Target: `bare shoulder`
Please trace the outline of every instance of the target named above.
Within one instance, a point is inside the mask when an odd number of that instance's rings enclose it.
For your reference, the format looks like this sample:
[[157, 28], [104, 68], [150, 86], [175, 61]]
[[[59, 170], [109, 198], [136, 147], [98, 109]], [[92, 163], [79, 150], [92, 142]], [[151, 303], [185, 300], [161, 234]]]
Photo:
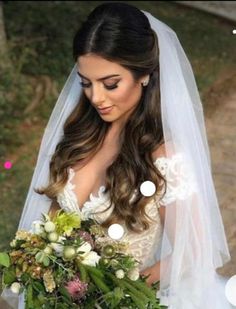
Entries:
[[152, 156], [153, 160], [154, 160], [160, 157], [166, 156], [166, 148], [165, 143], [162, 144], [157, 146], [157, 148], [152, 152]]
[[164, 142], [161, 144], [157, 145], [157, 146], [152, 153], [152, 157], [154, 161], [158, 158], [161, 157], [166, 157], [170, 158], [175, 155], [175, 148], [172, 142], [170, 141], [166, 141], [168, 142]]

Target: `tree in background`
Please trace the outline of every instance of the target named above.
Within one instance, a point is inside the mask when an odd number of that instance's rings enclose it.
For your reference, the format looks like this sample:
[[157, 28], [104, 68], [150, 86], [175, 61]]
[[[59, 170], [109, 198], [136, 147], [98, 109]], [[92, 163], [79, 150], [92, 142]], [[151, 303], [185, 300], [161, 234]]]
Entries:
[[3, 3], [4, 2], [0, 1], [0, 70], [3, 71], [8, 68], [12, 66], [10, 60], [8, 47], [6, 34], [5, 27], [4, 18], [3, 7]]

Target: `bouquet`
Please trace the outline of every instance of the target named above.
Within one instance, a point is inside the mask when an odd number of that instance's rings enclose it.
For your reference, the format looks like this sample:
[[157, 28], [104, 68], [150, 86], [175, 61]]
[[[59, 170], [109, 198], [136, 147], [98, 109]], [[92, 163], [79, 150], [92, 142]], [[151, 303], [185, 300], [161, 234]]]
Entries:
[[156, 297], [157, 282], [148, 288], [144, 277], [139, 277], [138, 262], [132, 255], [127, 254], [127, 244], [108, 237], [103, 228], [91, 219], [82, 221], [78, 213], [66, 213], [60, 209], [53, 217], [47, 214], [42, 215], [43, 219], [33, 222], [31, 231], [17, 230], [15, 237], [10, 244], [10, 249], [6, 252], [0, 252], [0, 264], [2, 276], [2, 288], [9, 288], [15, 293], [24, 293], [25, 309], [46, 309], [99, 308], [103, 309], [122, 308], [158, 308], [163, 308]]

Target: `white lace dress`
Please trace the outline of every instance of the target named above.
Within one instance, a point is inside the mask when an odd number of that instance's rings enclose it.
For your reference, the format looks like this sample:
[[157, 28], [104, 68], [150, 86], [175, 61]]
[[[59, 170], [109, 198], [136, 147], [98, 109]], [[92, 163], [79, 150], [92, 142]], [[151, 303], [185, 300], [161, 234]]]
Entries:
[[[167, 181], [167, 190], [165, 196], [160, 200], [159, 195], [154, 194], [153, 199], [146, 205], [146, 213], [155, 221], [150, 223], [150, 228], [140, 234], [128, 231], [123, 225], [125, 233], [121, 240], [122, 241], [128, 242], [129, 250], [140, 263], [139, 266], [140, 271], [154, 264], [157, 260], [156, 253], [161, 241], [162, 235], [162, 227], [158, 208], [162, 205], [166, 205], [174, 201], [176, 197], [187, 195], [193, 193], [194, 187], [189, 180], [190, 180], [187, 174], [177, 184], [175, 179], [176, 169], [176, 165], [184, 164], [180, 154], [176, 154], [170, 159], [163, 157], [158, 157], [154, 163]], [[66, 211], [76, 211], [81, 215], [82, 219], [93, 218], [99, 223], [103, 222], [111, 213], [114, 205], [106, 211], [102, 213], [96, 213], [107, 208], [109, 204], [109, 193], [104, 193], [105, 187], [101, 186], [98, 192], [98, 196], [94, 196], [91, 192], [89, 201], [84, 203], [83, 207], [78, 207], [80, 206], [74, 191], [75, 185], [70, 182], [74, 176], [74, 171], [71, 167], [69, 170], [69, 179], [63, 191], [58, 195], [57, 200], [61, 208]]]
[[[125, 233], [121, 240], [129, 242], [129, 247], [131, 252], [140, 263], [139, 267], [140, 271], [153, 264], [159, 260], [157, 253], [161, 242], [163, 229], [160, 220], [159, 209], [160, 205], [165, 206], [178, 200], [181, 200], [187, 198], [196, 191], [195, 182], [188, 170], [182, 153], [174, 154], [171, 158], [161, 157], [157, 158], [154, 163], [165, 178], [167, 182], [167, 189], [165, 194], [160, 200], [160, 195], [154, 194], [152, 200], [146, 205], [146, 212], [155, 222], [151, 223], [149, 229], [139, 234], [130, 231]], [[74, 176], [74, 170], [70, 167], [68, 181], [62, 192], [58, 195], [57, 200], [61, 208], [67, 212], [76, 211], [85, 219], [90, 217], [95, 219], [100, 223], [106, 219], [110, 215], [112, 208], [102, 213], [96, 213], [107, 208], [109, 204], [109, 193], [104, 193], [105, 187], [101, 186], [98, 192], [98, 197], [91, 194], [89, 200], [81, 207], [78, 202], [77, 198], [74, 191], [75, 186], [71, 182]], [[228, 278], [217, 275], [217, 287], [221, 296], [222, 304], [218, 308], [227, 309], [236, 308], [228, 303], [224, 295], [224, 288]], [[22, 293], [19, 300], [18, 309], [24, 309], [24, 297]], [[157, 291], [157, 297], [159, 297], [159, 291]], [[168, 299], [166, 304], [168, 306]]]

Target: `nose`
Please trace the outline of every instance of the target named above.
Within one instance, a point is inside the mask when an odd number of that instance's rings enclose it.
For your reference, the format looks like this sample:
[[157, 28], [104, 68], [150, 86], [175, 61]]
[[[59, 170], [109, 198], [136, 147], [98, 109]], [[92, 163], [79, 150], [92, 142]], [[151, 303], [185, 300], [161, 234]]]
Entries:
[[93, 87], [92, 90], [91, 97], [91, 101], [96, 107], [100, 106], [102, 102], [104, 102], [105, 97], [104, 94], [104, 93], [101, 87], [97, 86], [98, 87]]

